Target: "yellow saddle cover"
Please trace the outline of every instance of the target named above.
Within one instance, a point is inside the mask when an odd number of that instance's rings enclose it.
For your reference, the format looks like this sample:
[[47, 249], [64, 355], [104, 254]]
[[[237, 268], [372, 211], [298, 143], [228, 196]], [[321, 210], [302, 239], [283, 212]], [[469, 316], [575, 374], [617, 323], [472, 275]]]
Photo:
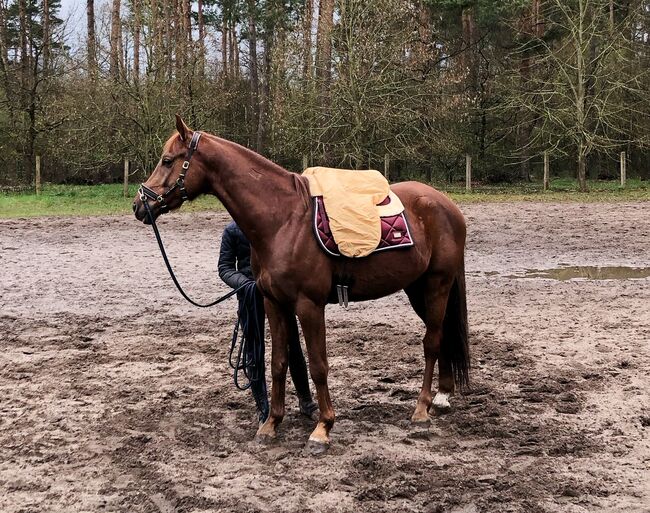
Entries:
[[[400, 214], [404, 209], [400, 200], [390, 189], [389, 183], [383, 175], [375, 170], [350, 170], [321, 167], [310, 167], [302, 173], [308, 180], [311, 197], [322, 196], [327, 213], [332, 234], [341, 254], [348, 257], [363, 257], [373, 252], [377, 247], [381, 238], [381, 217]], [[378, 206], [388, 197], [390, 201], [387, 205]]]

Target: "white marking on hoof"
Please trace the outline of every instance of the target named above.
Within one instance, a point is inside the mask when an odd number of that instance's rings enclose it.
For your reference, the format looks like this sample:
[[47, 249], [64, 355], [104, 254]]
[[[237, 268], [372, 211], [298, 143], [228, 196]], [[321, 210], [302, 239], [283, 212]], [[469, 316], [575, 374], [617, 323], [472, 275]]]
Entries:
[[434, 408], [443, 410], [450, 409], [449, 396], [450, 394], [447, 393], [437, 392], [432, 403]]
[[316, 442], [322, 444], [327, 444], [330, 442], [328, 441], [324, 441], [321, 439], [320, 439], [313, 435], [310, 435], [309, 440], [309, 441]]

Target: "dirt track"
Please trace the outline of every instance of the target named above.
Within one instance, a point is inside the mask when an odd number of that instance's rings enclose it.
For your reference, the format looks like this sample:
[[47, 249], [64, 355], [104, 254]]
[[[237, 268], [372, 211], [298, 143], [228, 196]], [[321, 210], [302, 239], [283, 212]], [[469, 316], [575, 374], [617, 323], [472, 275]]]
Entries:
[[[338, 417], [329, 454], [317, 461], [301, 453], [312, 426], [297, 415], [295, 396], [288, 396], [288, 411], [278, 442], [267, 448], [254, 444], [253, 408], [247, 394], [234, 390], [226, 361], [236, 304], [206, 311], [186, 306], [170, 283], [149, 228], [128, 217], [20, 220], [0, 220], [0, 337], [0, 511], [4, 513], [98, 511], [351, 512], [646, 512], [650, 510], [650, 280], [562, 281], [513, 278], [519, 271], [568, 265], [613, 265], [650, 266], [650, 203], [605, 205], [464, 205], [469, 227], [467, 262], [473, 364], [471, 393], [453, 399], [454, 412], [434, 419], [429, 429], [409, 425], [422, 375], [421, 326], [402, 293], [377, 302], [353, 304], [349, 311], [329, 306], [327, 316], [332, 396]], [[181, 280], [194, 295], [206, 299], [224, 290], [215, 275], [219, 235], [228, 217], [224, 214], [166, 215], [161, 228]]]

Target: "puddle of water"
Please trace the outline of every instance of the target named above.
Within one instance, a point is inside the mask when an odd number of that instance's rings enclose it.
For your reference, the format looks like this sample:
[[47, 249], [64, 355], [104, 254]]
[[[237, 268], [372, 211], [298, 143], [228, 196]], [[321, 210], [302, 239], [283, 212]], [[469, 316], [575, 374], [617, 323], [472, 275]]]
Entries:
[[645, 267], [641, 268], [633, 267], [615, 266], [609, 267], [587, 266], [572, 266], [552, 269], [532, 270], [527, 270], [521, 275], [517, 275], [507, 276], [510, 278], [533, 278], [552, 279], [562, 281], [566, 281], [576, 279], [599, 280], [610, 280], [641, 279], [650, 277], [650, 267]]

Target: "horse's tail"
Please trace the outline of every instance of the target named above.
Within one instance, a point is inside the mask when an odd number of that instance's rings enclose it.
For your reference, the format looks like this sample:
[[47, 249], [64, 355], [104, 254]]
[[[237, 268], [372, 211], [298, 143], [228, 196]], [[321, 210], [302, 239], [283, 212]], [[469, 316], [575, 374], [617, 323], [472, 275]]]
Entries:
[[441, 352], [447, 361], [451, 362], [454, 378], [458, 387], [462, 390], [469, 386], [469, 373], [470, 365], [469, 344], [465, 276], [464, 259], [450, 291], [443, 324], [443, 334], [441, 346]]

